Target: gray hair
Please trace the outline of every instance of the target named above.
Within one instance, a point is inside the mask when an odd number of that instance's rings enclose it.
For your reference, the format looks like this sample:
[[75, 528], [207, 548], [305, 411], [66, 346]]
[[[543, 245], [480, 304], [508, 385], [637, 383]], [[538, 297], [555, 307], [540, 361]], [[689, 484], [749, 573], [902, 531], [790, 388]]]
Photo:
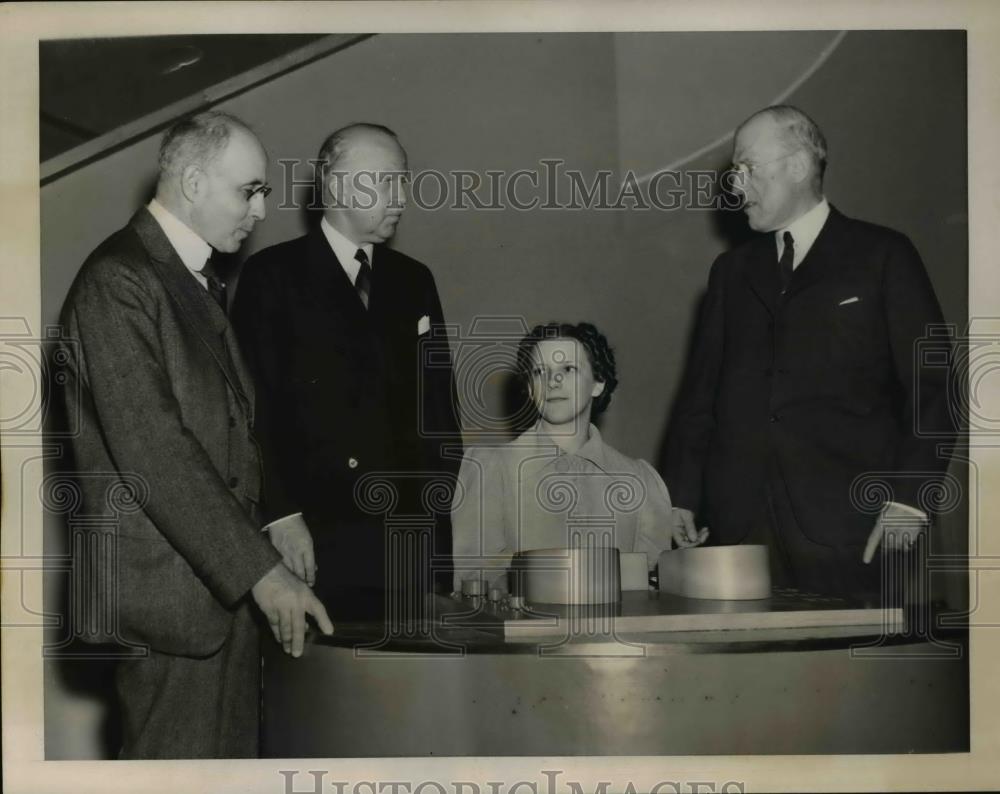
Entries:
[[235, 116], [221, 111], [207, 111], [178, 121], [167, 130], [163, 137], [159, 152], [159, 172], [161, 177], [179, 174], [189, 165], [197, 165], [204, 168], [223, 152], [228, 144], [233, 129], [238, 128], [253, 134], [248, 124]]
[[740, 129], [752, 120], [763, 115], [769, 115], [779, 127], [783, 140], [794, 148], [801, 148], [808, 154], [814, 165], [816, 187], [821, 187], [827, 163], [827, 144], [824, 134], [814, 120], [799, 108], [789, 105], [774, 105], [757, 112], [741, 125]]
[[359, 122], [350, 124], [340, 128], [329, 134], [322, 144], [318, 153], [316, 168], [317, 187], [320, 197], [324, 196], [324, 187], [327, 181], [329, 174], [333, 172], [350, 150], [351, 143], [360, 133], [373, 133], [385, 135], [390, 138], [402, 149], [399, 139], [394, 131], [383, 125]]

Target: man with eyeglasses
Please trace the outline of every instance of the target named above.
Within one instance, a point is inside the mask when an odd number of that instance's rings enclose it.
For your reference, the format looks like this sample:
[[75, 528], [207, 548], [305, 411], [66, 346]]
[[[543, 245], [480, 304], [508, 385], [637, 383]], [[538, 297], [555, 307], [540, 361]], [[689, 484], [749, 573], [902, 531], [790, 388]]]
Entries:
[[934, 485], [940, 482], [946, 462], [935, 453], [940, 440], [918, 431], [951, 432], [946, 400], [947, 366], [930, 367], [917, 360], [917, 344], [943, 318], [932, 286], [914, 245], [899, 232], [843, 216], [822, 194], [828, 147], [821, 130], [804, 112], [791, 106], [773, 106], [754, 114], [736, 130], [731, 176], [751, 228], [763, 234], [718, 258], [713, 265], [694, 351], [667, 444], [666, 478], [675, 506], [673, 520], [682, 532], [695, 536], [695, 516], [702, 508], [716, 544], [763, 543], [769, 546], [774, 585], [834, 595], [879, 595], [882, 553], [907, 552], [928, 530]]
[[[163, 137], [155, 198], [93, 252], [81, 268], [64, 307], [69, 378], [66, 390], [69, 414], [79, 418], [80, 432], [72, 441], [80, 489], [89, 513], [106, 514], [112, 490], [130, 489], [136, 508], [119, 510], [108, 566], [92, 565], [86, 593], [99, 598], [88, 610], [113, 609], [115, 639], [145, 653], [118, 662], [115, 680], [122, 712], [122, 758], [254, 757], [258, 754], [260, 636], [251, 609], [254, 601], [287, 653], [301, 655], [307, 614], [325, 634], [333, 630], [322, 604], [288, 567], [259, 521], [261, 465], [253, 434], [254, 392], [226, 314], [225, 287], [211, 265], [212, 251], [235, 252], [264, 215], [266, 153], [244, 122], [222, 112], [207, 112], [176, 123]], [[108, 641], [106, 633], [86, 639]]]

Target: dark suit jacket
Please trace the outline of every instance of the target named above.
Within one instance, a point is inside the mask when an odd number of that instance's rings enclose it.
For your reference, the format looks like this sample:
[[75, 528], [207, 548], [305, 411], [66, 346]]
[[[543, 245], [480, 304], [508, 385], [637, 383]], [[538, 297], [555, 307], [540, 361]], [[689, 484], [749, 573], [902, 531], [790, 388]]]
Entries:
[[873, 526], [880, 499], [859, 508], [852, 501], [852, 482], [863, 473], [881, 473], [891, 489], [888, 499], [926, 508], [920, 489], [940, 476], [946, 463], [935, 454], [940, 435], [950, 427], [946, 398], [948, 367], [918, 361], [917, 341], [927, 336], [929, 325], [943, 323], [940, 308], [917, 251], [905, 236], [886, 228], [847, 218], [831, 207], [830, 216], [803, 262], [795, 271], [786, 296], [779, 295], [777, 257], [773, 234], [763, 235], [717, 258], [712, 268], [695, 349], [667, 443], [666, 478], [674, 504], [697, 511], [703, 503], [717, 543], [739, 543], [762, 513], [757, 509], [764, 491], [767, 455], [775, 456], [795, 517], [806, 536], [825, 545], [863, 544]]
[[81, 424], [72, 445], [86, 512], [91, 515], [113, 514], [108, 480], [137, 484], [142, 508], [118, 510], [114, 565], [92, 570], [100, 603], [116, 605], [119, 635], [166, 653], [194, 657], [209, 656], [226, 641], [234, 610], [253, 585], [281, 559], [250, 515], [260, 491], [260, 456], [251, 434], [253, 391], [226, 317], [188, 271], [149, 212], [141, 208], [128, 225], [103, 242], [84, 263], [64, 305], [63, 324], [72, 342], [64, 348], [69, 357], [68, 410]]
[[[343, 585], [382, 587], [386, 582], [383, 516], [359, 506], [355, 489], [361, 479], [382, 473], [406, 472], [418, 476], [395, 480], [408, 497], [394, 507], [394, 514], [435, 514], [435, 554], [442, 561], [450, 560], [451, 538], [446, 498], [437, 509], [418, 496], [432, 473], [440, 473], [451, 484], [459, 461], [441, 458], [441, 442], [459, 440], [450, 351], [442, 332], [444, 319], [433, 276], [426, 266], [385, 246], [375, 246], [370, 304], [366, 310], [319, 227], [306, 235], [259, 252], [243, 265], [232, 314], [241, 343], [257, 379], [258, 432], [265, 454], [265, 506], [269, 520], [302, 510], [313, 534], [319, 560], [318, 587]], [[426, 316], [434, 333], [418, 337], [418, 323]]]

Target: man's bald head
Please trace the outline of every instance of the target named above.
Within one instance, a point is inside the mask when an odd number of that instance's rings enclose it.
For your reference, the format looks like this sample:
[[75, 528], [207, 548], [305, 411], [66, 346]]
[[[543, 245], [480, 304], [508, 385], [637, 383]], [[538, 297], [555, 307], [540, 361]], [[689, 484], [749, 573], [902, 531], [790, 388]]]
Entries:
[[405, 164], [406, 155], [395, 132], [386, 126], [370, 123], [354, 123], [333, 131], [323, 142], [318, 153], [320, 183], [324, 186], [331, 173], [346, 170], [345, 163], [353, 149], [360, 143], [379, 145], [400, 150]]
[[406, 204], [404, 185], [407, 180], [407, 158], [396, 134], [388, 128], [378, 124], [358, 123], [338, 129], [327, 137], [320, 149], [318, 171], [319, 185], [327, 221], [357, 245], [386, 242], [393, 234]]
[[807, 154], [812, 165], [812, 175], [811, 186], [817, 196], [822, 194], [822, 184], [827, 162], [827, 144], [824, 134], [815, 121], [799, 108], [789, 105], [775, 105], [763, 109], [755, 113], [742, 123], [736, 130], [737, 137], [741, 130], [762, 117], [766, 117], [773, 121], [777, 136], [789, 150], [802, 150]]
[[158, 161], [160, 180], [179, 176], [188, 165], [195, 165], [204, 169], [225, 151], [234, 133], [244, 133], [256, 138], [249, 125], [233, 115], [220, 111], [209, 111], [180, 120], [168, 129], [161, 142]]
[[256, 224], [265, 217], [267, 155], [259, 140], [247, 124], [234, 116], [218, 111], [211, 111], [180, 120], [165, 133], [160, 148], [156, 199], [168, 210], [218, 251], [235, 252]]

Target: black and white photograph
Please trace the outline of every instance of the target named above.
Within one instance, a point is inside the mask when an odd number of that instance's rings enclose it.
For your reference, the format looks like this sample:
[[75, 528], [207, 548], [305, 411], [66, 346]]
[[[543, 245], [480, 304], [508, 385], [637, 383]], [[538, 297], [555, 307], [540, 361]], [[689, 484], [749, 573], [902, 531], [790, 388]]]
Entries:
[[995, 778], [992, 664], [1000, 542], [991, 530], [998, 332], [995, 277], [997, 72], [989, 61], [1000, 20], [989, 3], [959, 3], [936, 19], [929, 4], [759, 4], [621, 3], [558, 3], [74, 4], [0, 8], [14, 53], [3, 58], [5, 105], [25, 104], [2, 122], [8, 247], [2, 345], [4, 787], [12, 791], [69, 790], [341, 792], [672, 792], [982, 790]]

